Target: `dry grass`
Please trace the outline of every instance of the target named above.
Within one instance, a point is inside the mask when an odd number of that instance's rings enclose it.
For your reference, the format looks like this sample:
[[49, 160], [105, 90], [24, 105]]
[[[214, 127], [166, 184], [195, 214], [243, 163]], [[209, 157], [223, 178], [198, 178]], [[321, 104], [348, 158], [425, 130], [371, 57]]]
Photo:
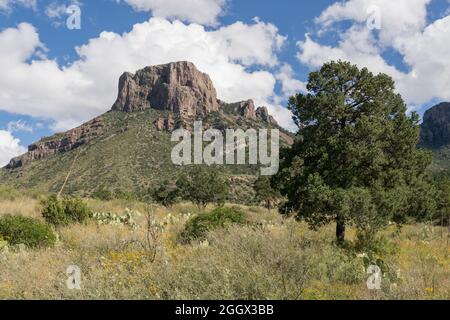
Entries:
[[25, 197], [21, 197], [13, 200], [7, 199], [1, 200], [0, 207], [0, 216], [8, 214], [17, 215], [21, 215], [28, 216], [36, 218], [41, 218], [39, 211], [39, 201], [35, 199]]
[[[377, 255], [388, 267], [381, 291], [368, 291], [366, 284], [367, 276], [363, 259], [356, 256], [357, 252], [337, 248], [333, 244], [333, 225], [314, 232], [304, 225], [259, 208], [244, 208], [252, 221], [252, 225], [211, 232], [206, 242], [189, 245], [180, 245], [176, 240], [176, 235], [183, 227], [189, 214], [194, 214], [199, 209], [189, 204], [180, 204], [171, 209], [154, 208], [153, 219], [168, 222], [160, 237], [156, 260], [152, 262], [145, 248], [145, 217], [138, 217], [139, 228], [135, 231], [123, 226], [99, 225], [95, 222], [58, 229], [59, 240], [57, 246], [51, 249], [22, 251], [12, 248], [8, 254], [0, 254], [0, 299], [359, 299], [450, 299], [450, 251], [444, 233], [438, 228], [431, 229], [421, 225], [405, 227], [400, 234], [393, 229], [383, 232], [391, 249]], [[14, 200], [0, 200], [0, 214], [12, 213], [37, 217], [39, 210], [38, 201], [30, 198], [19, 197]], [[88, 204], [94, 211], [110, 211], [119, 213], [128, 208], [144, 212], [146, 208], [145, 204], [118, 200], [106, 202], [89, 199]], [[67, 278], [65, 271], [69, 265], [78, 265], [82, 271], [82, 291], [68, 290], [65, 283]]]

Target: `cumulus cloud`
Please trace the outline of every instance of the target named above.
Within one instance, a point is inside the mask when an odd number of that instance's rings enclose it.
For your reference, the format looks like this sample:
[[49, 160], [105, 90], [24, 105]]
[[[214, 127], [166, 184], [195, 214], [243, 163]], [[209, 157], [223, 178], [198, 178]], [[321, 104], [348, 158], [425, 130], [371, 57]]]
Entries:
[[384, 44], [390, 44], [395, 41], [400, 37], [412, 35], [420, 31], [425, 27], [427, 12], [426, 7], [432, 0], [399, 0], [395, 1], [389, 0], [350, 0], [343, 2], [337, 2], [327, 8], [316, 20], [323, 28], [327, 28], [340, 21], [348, 20], [366, 25], [367, 20], [369, 16], [376, 12], [373, 10], [377, 8], [381, 19], [380, 42]]
[[[320, 29], [319, 36], [325, 32], [333, 32], [332, 26], [340, 39], [336, 45], [322, 45], [319, 39], [315, 41], [311, 35], [307, 35], [305, 40], [298, 43], [299, 49], [298, 58], [302, 63], [315, 68], [328, 61], [340, 59], [350, 61], [362, 67], [367, 67], [374, 72], [383, 72], [392, 76], [396, 82], [398, 90], [410, 105], [420, 105], [435, 100], [450, 100], [450, 62], [448, 58], [450, 54], [450, 48], [447, 44], [450, 37], [450, 16], [444, 17], [431, 23], [427, 24], [427, 6], [431, 0], [399, 0], [395, 1], [379, 0], [350, 0], [344, 3], [336, 3], [325, 10], [316, 20]], [[366, 22], [369, 16], [367, 7], [375, 5], [380, 9], [381, 29], [377, 30], [372, 30], [367, 27]], [[388, 50], [392, 50], [400, 55], [407, 70], [402, 70], [387, 62], [383, 56]], [[348, 19], [352, 25], [341, 31], [339, 23]]]
[[135, 9], [139, 11], [147, 11], [151, 12], [153, 16], [166, 18], [183, 20], [184, 21], [197, 23], [205, 25], [216, 25], [218, 17], [220, 16], [224, 9], [227, 0], [123, 0]]
[[292, 67], [288, 64], [284, 63], [281, 67], [279, 71], [276, 75], [276, 79], [281, 82], [283, 96], [279, 97], [282, 99], [287, 99], [292, 96], [296, 93], [301, 92], [306, 92], [306, 86], [303, 82], [296, 79], [294, 71]]
[[[154, 65], [183, 60], [193, 61], [200, 70], [209, 74], [215, 84], [220, 99], [232, 102], [253, 98], [258, 105], [267, 105], [277, 120], [286, 127], [293, 126], [287, 110], [279, 107], [275, 89], [277, 78], [269, 70], [278, 63], [277, 53], [286, 38], [279, 35], [275, 26], [257, 20], [249, 25], [238, 22], [231, 25], [212, 30], [206, 30], [203, 26], [196, 24], [186, 24], [179, 21], [171, 22], [162, 18], [152, 18], [147, 22], [136, 24], [131, 31], [120, 35], [112, 32], [104, 32], [84, 45], [76, 48], [79, 58], [70, 65], [61, 67], [56, 61], [48, 59], [37, 53], [47, 51], [41, 42], [37, 31], [31, 24], [23, 23], [16, 28], [10, 28], [0, 32], [0, 67], [2, 71], [0, 75], [0, 110], [56, 120], [55, 129], [62, 130], [70, 128], [108, 110], [116, 98], [118, 78], [125, 71], [133, 72], [148, 65]], [[251, 45], [245, 45], [247, 40]]]
[[20, 145], [20, 140], [16, 138], [8, 131], [0, 130], [0, 168], [8, 164], [11, 158], [15, 157], [26, 152], [26, 148]]

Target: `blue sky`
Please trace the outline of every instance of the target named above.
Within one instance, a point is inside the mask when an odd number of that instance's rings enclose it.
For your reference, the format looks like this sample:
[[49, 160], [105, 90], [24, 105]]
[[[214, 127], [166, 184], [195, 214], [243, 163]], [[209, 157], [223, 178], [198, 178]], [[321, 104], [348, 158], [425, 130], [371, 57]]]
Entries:
[[[422, 113], [436, 102], [450, 100], [450, 46], [445, 44], [450, 41], [450, 0], [351, 0], [338, 2], [330, 0], [302, 1], [283, 0], [273, 1], [243, 0], [68, 0], [0, 0], [0, 108], [0, 165], [4, 164], [7, 159], [24, 151], [24, 147], [43, 136], [68, 129], [108, 110], [117, 96], [117, 79], [123, 71], [133, 72], [144, 66], [179, 60], [191, 60], [203, 71], [211, 75], [221, 99], [231, 101], [253, 98], [258, 105], [266, 105], [278, 121], [287, 128], [293, 129], [289, 112], [284, 108], [287, 98], [295, 92], [304, 90], [308, 73], [327, 61], [335, 59], [349, 60], [361, 66], [366, 66], [375, 72], [386, 72], [396, 80], [398, 89], [411, 109]], [[81, 11], [81, 29], [69, 30], [65, 24], [69, 16], [66, 10], [71, 5], [77, 5]], [[373, 28], [369, 28], [368, 21], [379, 23]]]

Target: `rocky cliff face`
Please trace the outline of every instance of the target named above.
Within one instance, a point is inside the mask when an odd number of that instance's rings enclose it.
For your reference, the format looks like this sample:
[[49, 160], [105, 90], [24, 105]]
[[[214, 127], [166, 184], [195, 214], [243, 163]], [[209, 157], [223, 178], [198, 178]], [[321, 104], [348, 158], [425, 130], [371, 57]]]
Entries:
[[33, 144], [28, 147], [28, 152], [21, 156], [13, 159], [10, 162], [6, 167], [8, 169], [14, 169], [23, 166], [32, 161], [44, 159], [57, 153], [67, 152], [87, 143], [92, 139], [101, 134], [104, 125], [101, 117], [98, 117], [83, 125], [67, 132], [53, 137], [52, 139], [43, 139], [38, 142]]
[[255, 119], [264, 123], [268, 124], [277, 125], [276, 121], [273, 117], [269, 115], [267, 107], [260, 107], [256, 108], [253, 100], [249, 100], [231, 104], [227, 104], [221, 101], [221, 107], [224, 112], [234, 114], [242, 117], [246, 119]]
[[421, 130], [421, 140], [420, 145], [424, 147], [432, 149], [436, 149], [446, 145], [450, 145], [450, 103], [446, 102], [445, 103], [441, 103], [435, 106], [430, 109], [425, 113]]
[[209, 76], [201, 72], [191, 62], [177, 62], [164, 65], [154, 66], [148, 67], [138, 71], [134, 75], [130, 73], [124, 73], [119, 80], [119, 92], [118, 97], [112, 109], [118, 111], [131, 112], [144, 110], [148, 108], [171, 111], [186, 117], [194, 117], [200, 115], [205, 115], [213, 111], [217, 111], [219, 108], [216, 91]]

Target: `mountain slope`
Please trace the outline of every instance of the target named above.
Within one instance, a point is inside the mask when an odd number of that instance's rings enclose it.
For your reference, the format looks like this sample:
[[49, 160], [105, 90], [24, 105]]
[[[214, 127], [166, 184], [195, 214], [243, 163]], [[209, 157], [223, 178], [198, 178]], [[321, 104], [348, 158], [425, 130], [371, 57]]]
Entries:
[[[63, 184], [68, 172], [72, 171], [64, 192], [87, 194], [103, 189], [139, 195], [143, 195], [153, 188], [166, 180], [173, 181], [187, 168], [174, 166], [170, 158], [172, 148], [176, 143], [171, 143], [171, 131], [180, 127], [191, 129], [194, 120], [202, 120], [205, 128], [231, 129], [266, 128], [277, 128], [281, 130], [282, 144], [292, 144], [292, 135], [279, 127], [273, 118], [269, 116], [266, 108], [255, 108], [252, 100], [228, 104], [217, 99], [215, 90], [208, 76], [198, 71], [193, 64], [186, 62], [179, 62], [166, 65], [145, 68], [133, 74], [126, 73], [120, 78], [118, 98], [110, 111], [78, 127], [67, 132], [44, 138], [29, 146], [29, 150], [26, 154], [12, 160], [8, 166], [0, 170], [0, 184], [57, 192]], [[235, 198], [246, 198], [249, 186], [258, 169], [256, 166], [222, 166], [232, 177]]]
[[450, 103], [446, 102], [437, 105], [431, 108], [425, 113], [421, 129], [421, 137], [420, 146], [430, 150], [433, 152], [434, 159], [433, 170], [450, 170]]

